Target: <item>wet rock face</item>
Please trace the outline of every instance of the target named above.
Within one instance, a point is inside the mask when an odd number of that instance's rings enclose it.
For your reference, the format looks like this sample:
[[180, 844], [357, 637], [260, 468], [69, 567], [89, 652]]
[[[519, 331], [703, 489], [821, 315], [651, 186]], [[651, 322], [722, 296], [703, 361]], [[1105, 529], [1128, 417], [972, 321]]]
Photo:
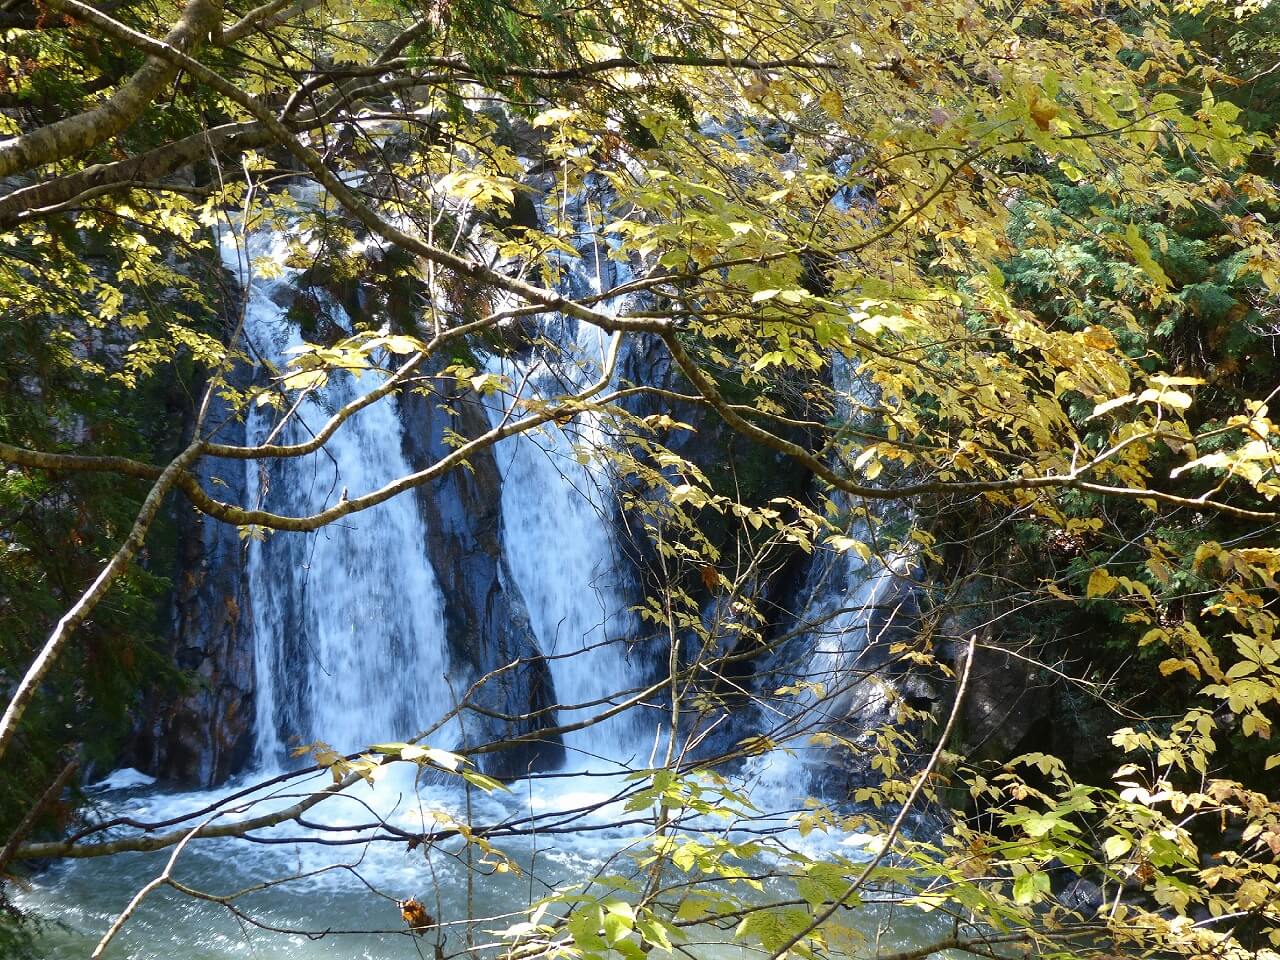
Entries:
[[1057, 895], [1058, 901], [1067, 908], [1087, 917], [1093, 917], [1103, 905], [1104, 897], [1102, 888], [1090, 879], [1074, 876]]
[[1012, 655], [980, 635], [974, 655], [965, 702], [961, 707], [957, 750], [970, 759], [1005, 760], [1027, 750], [1050, 749], [1051, 732], [1046, 730], [1056, 705], [1056, 691], [1044, 683], [1029, 659]]
[[[492, 716], [471, 711], [464, 714], [465, 735], [469, 746], [525, 734], [555, 725], [555, 694], [550, 673], [533, 632], [523, 598], [515, 586], [501, 551], [501, 476], [492, 450], [485, 450], [471, 457], [467, 466], [456, 468], [414, 490], [427, 527], [426, 551], [446, 600], [446, 644], [452, 664], [460, 668], [450, 680], [453, 697], [461, 699], [473, 681], [501, 669], [472, 692], [472, 701]], [[490, 429], [487, 414], [474, 395], [414, 394], [401, 396], [405, 455], [414, 469], [421, 469], [450, 453], [445, 431], [470, 439]], [[551, 735], [482, 756], [481, 765], [488, 774], [505, 779], [559, 766], [565, 753], [558, 735]]]
[[[180, 518], [181, 568], [174, 573], [173, 610], [170, 657], [191, 679], [187, 687], [177, 692], [153, 692], [144, 703], [132, 750], [132, 764], [155, 776], [201, 786], [214, 786], [244, 768], [252, 758], [254, 707], [254, 649], [251, 614], [245, 578], [245, 550], [235, 527], [191, 511], [183, 500], [176, 503]], [[245, 472], [238, 462], [216, 461], [199, 464], [204, 489], [220, 491], [219, 498], [242, 502]], [[231, 422], [219, 436], [224, 442], [243, 443], [243, 428]], [[214, 421], [226, 411], [211, 410]]]
[[[693, 428], [662, 430], [656, 439], [674, 453], [699, 467], [716, 490], [748, 504], [759, 504], [778, 496], [806, 497], [811, 479], [807, 470], [790, 457], [764, 447], [736, 432], [705, 405], [675, 401], [665, 397], [639, 393], [622, 404], [634, 416], [664, 414]], [[618, 377], [622, 383], [653, 387], [690, 396], [697, 392], [683, 375], [659, 337], [645, 334], [628, 338], [619, 356]], [[723, 547], [738, 531], [714, 516], [704, 516], [704, 532], [717, 547]], [[642, 568], [653, 559], [652, 544], [635, 543], [638, 563]], [[777, 584], [765, 577], [759, 582], [760, 598], [771, 601]], [[784, 434], [790, 440], [808, 445], [808, 439], [797, 432]], [[686, 584], [701, 598], [707, 596], [696, 581]]]
[[193, 689], [168, 707], [158, 718], [161, 750], [151, 771], [154, 775], [209, 786], [220, 782], [242, 769], [251, 758], [252, 748], [254, 656], [248, 598], [243, 579], [243, 558], [235, 529], [204, 517], [188, 542], [190, 558], [176, 600], [175, 651], [177, 664], [194, 675]]

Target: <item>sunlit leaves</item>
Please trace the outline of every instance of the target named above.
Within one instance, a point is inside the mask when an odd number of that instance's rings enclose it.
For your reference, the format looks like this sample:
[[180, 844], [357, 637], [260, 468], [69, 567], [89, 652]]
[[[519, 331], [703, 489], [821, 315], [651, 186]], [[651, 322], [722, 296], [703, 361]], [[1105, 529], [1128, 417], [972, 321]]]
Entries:
[[513, 201], [518, 183], [507, 178], [483, 175], [469, 170], [451, 172], [437, 181], [437, 188], [450, 196], [473, 206], [479, 210], [485, 210], [495, 206], [509, 206]]
[[1014, 881], [1013, 888], [1014, 902], [1021, 904], [1030, 904], [1039, 900], [1049, 893], [1050, 885], [1050, 877], [1048, 873], [1037, 871], [1022, 874]]
[[[1187, 686], [1187, 701], [1164, 717], [1124, 720], [1110, 744], [1135, 760], [1112, 786], [1082, 787], [1061, 760], [1039, 751], [984, 769], [946, 753], [924, 786], [935, 803], [966, 796], [983, 806], [979, 831], [959, 812], [937, 843], [904, 837], [872, 878], [918, 910], [970, 917], [984, 929], [1053, 930], [1051, 871], [1063, 866], [1139, 887], [1182, 922], [1195, 903], [1217, 916], [1263, 905], [1276, 880], [1232, 860], [1204, 870], [1180, 814], [1246, 818], [1248, 842], [1271, 843], [1271, 802], [1210, 780], [1225, 727], [1251, 742], [1270, 740], [1280, 682], [1273, 606], [1280, 559], [1252, 530], [1202, 542], [1192, 564], [1161, 540], [1165, 506], [1145, 496], [1141, 524], [1081, 490], [1178, 490], [1194, 525], [1218, 503], [1266, 501], [1280, 492], [1280, 434], [1261, 398], [1209, 424], [1200, 414], [1216, 387], [1151, 346], [1176, 309], [1201, 319], [1170, 248], [1171, 214], [1215, 210], [1241, 273], [1274, 290], [1280, 282], [1268, 219], [1240, 205], [1272, 203], [1275, 189], [1250, 171], [1271, 141], [1245, 130], [1240, 109], [1200, 87], [1213, 70], [1152, 5], [1099, 12], [1085, 3], [958, 4], [873, 0], [852, 12], [836, 3], [704, 4], [696, 10], [612, 4], [567, 10], [461, 2], [418, 7], [332, 3], [210, 59], [289, 118], [326, 164], [353, 183], [378, 216], [467, 264], [457, 272], [408, 256], [374, 287], [407, 281], [394, 306], [355, 294], [351, 327], [310, 332], [285, 368], [220, 395], [241, 412], [249, 401], [281, 415], [337, 377], [384, 377], [462, 321], [488, 326], [414, 384], [493, 402], [518, 387], [486, 366], [487, 354], [531, 349], [526, 334], [550, 310], [487, 289], [479, 264], [628, 316], [663, 322], [747, 423], [780, 439], [755, 467], [767, 479], [796, 442], [868, 495], [925, 489], [897, 528], [825, 487], [747, 497], [673, 441], [714, 435], [708, 397], [680, 397], [696, 416], [540, 397], [512, 401], [512, 413], [607, 419], [626, 443], [574, 452], [616, 476], [626, 514], [678, 585], [637, 604], [642, 624], [713, 650], [705, 599], [723, 600], [744, 651], [769, 642], [749, 568], [804, 555], [920, 559], [920, 592], [940, 604], [964, 552], [1005, 553], [927, 528], [935, 501], [960, 484], [959, 512], [1047, 528], [1077, 552], [1065, 570], [1037, 570], [1027, 609], [1073, 604], [1132, 630], [1152, 677]], [[288, 251], [253, 260], [258, 278], [284, 277], [320, 261], [319, 282], [357, 287], [385, 250], [328, 196], [299, 201], [278, 187], [295, 176], [272, 147], [218, 162], [216, 183], [126, 190], [74, 212], [70, 231], [50, 219], [4, 239], [18, 253], [0, 265], [0, 308], [49, 326], [49, 358], [135, 386], [183, 359], [217, 373], [231, 356], [206, 326], [207, 289], [185, 259], [210, 244], [204, 231], [278, 227]], [[655, 769], [630, 782], [625, 811], [655, 824], [634, 858], [657, 881], [670, 870], [698, 886], [646, 901], [636, 889], [558, 891], [502, 936], [554, 955], [585, 958], [673, 949], [682, 923], [717, 921], [766, 951], [832, 947], [840, 925], [808, 931], [814, 908], [846, 897], [854, 867], [795, 854], [778, 872], [803, 904], [768, 904], [754, 864], [763, 846], [723, 834], [723, 821], [758, 813], [715, 779]], [[835, 727], [813, 730], [805, 746], [864, 754], [872, 782], [853, 789], [853, 800], [891, 811], [909, 795], [922, 739], [902, 724], [851, 738]], [[352, 775], [375, 782], [393, 761], [445, 772], [484, 792], [500, 787], [453, 752], [394, 742], [347, 759], [321, 743], [302, 748], [339, 783]], [[1116, 902], [1112, 935], [1134, 937], [1133, 953], [1215, 953], [1153, 908]], [[178, 88], [147, 129], [180, 118], [200, 130], [241, 119], [239, 108]], [[925, 643], [892, 643], [894, 665], [955, 675]], [[381, 43], [425, 15], [413, 45], [370, 71], [328, 69], [373, 64]], [[802, 836], [855, 824], [830, 809], [805, 809], [794, 821]], [[829, 687], [802, 681], [760, 687], [801, 704], [826, 698]], [[455, 828], [500, 873], [514, 867], [467, 823]], [[746, 755], [800, 748], [764, 733], [736, 745]], [[864, 853], [886, 850], [885, 824], [866, 819]], [[897, 717], [933, 725], [932, 711], [899, 703]], [[1065, 211], [1059, 170], [1085, 199]], [[723, 695], [710, 684], [689, 698], [696, 711]], [[626, 69], [597, 75], [582, 68], [626, 56]], [[441, 435], [455, 450], [471, 438], [453, 423]], [[103, 335], [111, 348], [85, 360], [85, 343]]]

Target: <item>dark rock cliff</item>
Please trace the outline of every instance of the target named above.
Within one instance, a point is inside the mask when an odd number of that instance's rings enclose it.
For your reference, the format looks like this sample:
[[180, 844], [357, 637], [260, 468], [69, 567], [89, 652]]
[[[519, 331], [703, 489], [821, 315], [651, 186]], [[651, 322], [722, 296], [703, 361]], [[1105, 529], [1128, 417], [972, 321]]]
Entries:
[[[468, 669], [452, 679], [453, 694], [461, 699], [473, 681], [488, 676], [471, 695], [479, 711], [468, 711], [464, 718], [465, 734], [470, 746], [555, 726], [555, 711], [545, 712], [556, 702], [551, 676], [533, 633], [523, 599], [512, 580], [501, 551], [501, 477], [492, 449], [475, 454], [466, 465], [414, 490], [427, 530], [426, 550], [446, 600], [446, 642], [452, 662]], [[413, 393], [401, 398], [405, 455], [414, 469], [421, 469], [451, 452], [445, 436], [472, 438], [490, 429], [487, 416], [476, 395]], [[529, 740], [522, 745], [483, 755], [482, 766], [491, 775], [508, 778], [559, 765], [565, 755], [560, 737], [552, 735]]]
[[[252, 757], [254, 708], [254, 646], [245, 571], [245, 547], [236, 528], [198, 513], [183, 500], [177, 499], [180, 569], [173, 572], [172, 623], [169, 648], [174, 664], [189, 677], [185, 687], [176, 691], [153, 691], [146, 697], [131, 751], [133, 765], [159, 777], [204, 786], [215, 785], [242, 769]], [[246, 475], [240, 461], [204, 461], [198, 467], [203, 487], [232, 502], [243, 502]], [[210, 423], [227, 422], [218, 435], [223, 442], [243, 443], [243, 425], [229, 418], [224, 404], [216, 399], [210, 412]]]

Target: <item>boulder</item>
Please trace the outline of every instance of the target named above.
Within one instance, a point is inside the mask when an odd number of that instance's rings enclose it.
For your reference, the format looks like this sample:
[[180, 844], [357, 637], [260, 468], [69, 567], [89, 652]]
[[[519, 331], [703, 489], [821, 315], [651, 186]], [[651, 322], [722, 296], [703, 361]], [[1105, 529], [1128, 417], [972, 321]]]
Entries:
[[1102, 906], [1104, 901], [1102, 888], [1096, 883], [1084, 877], [1075, 877], [1069, 881], [1057, 896], [1058, 901], [1065, 907], [1086, 917], [1093, 917]]
[[962, 708], [956, 751], [972, 760], [987, 759], [1003, 761], [1031, 749], [1051, 749], [1046, 726], [1052, 715], [1056, 698], [1040, 679], [1034, 665], [1026, 659], [981, 643], [975, 651], [965, 703]]

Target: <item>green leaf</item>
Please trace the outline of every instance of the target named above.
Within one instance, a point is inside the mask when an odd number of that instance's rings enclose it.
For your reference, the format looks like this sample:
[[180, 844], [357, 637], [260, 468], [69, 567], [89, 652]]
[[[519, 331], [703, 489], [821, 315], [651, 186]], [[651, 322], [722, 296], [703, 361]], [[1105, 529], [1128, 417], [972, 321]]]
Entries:
[[605, 903], [604, 907], [606, 914], [624, 917], [629, 926], [634, 924], [635, 918], [634, 907], [628, 902], [620, 900], [610, 900]]
[[1050, 878], [1047, 873], [1037, 871], [1019, 876], [1015, 881], [1013, 887], [1013, 895], [1016, 903], [1026, 905], [1039, 900], [1050, 891]]
[[840, 867], [832, 863], [819, 862], [811, 865], [804, 876], [796, 880], [797, 893], [810, 904], [814, 906], [835, 900], [843, 895], [849, 883]]
[[681, 902], [676, 913], [676, 919], [683, 921], [697, 920], [711, 913], [711, 902], [701, 897], [691, 896]]
[[611, 914], [604, 917], [604, 929], [606, 941], [611, 945], [615, 945], [629, 934], [631, 930], [631, 924], [618, 915]]

